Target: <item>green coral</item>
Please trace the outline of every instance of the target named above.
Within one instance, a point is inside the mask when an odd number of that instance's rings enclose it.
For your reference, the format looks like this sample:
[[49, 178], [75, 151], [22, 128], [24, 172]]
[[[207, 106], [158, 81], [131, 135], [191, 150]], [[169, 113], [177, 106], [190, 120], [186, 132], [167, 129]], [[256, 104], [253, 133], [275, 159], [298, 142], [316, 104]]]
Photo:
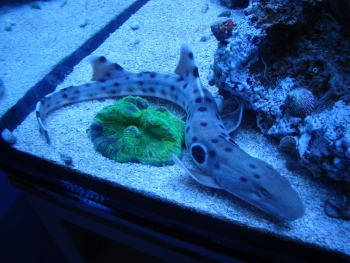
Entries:
[[172, 157], [173, 152], [176, 156], [181, 157], [181, 150], [184, 139], [184, 131], [185, 123], [173, 115], [164, 107], [148, 107], [148, 102], [140, 97], [136, 97], [128, 96], [110, 106], [106, 107], [97, 113], [93, 120], [89, 130], [91, 139], [94, 145], [95, 150], [99, 152], [104, 156], [118, 162], [138, 162], [158, 166], [169, 164], [173, 164]]

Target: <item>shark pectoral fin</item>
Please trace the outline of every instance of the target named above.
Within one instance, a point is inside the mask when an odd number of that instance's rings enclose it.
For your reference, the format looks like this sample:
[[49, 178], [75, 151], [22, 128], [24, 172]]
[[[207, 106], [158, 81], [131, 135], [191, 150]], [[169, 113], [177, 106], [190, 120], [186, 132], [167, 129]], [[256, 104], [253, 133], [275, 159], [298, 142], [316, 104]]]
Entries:
[[240, 102], [238, 109], [231, 113], [223, 116], [221, 118], [224, 125], [227, 131], [230, 133], [238, 128], [240, 124], [242, 119], [243, 109], [243, 102]]
[[206, 175], [200, 171], [192, 169], [188, 169], [181, 161], [177, 156], [173, 154], [172, 156], [174, 163], [178, 165], [186, 171], [194, 180], [203, 185], [214, 188], [221, 189], [222, 189], [217, 183], [211, 176]]
[[197, 181], [199, 183], [206, 186], [218, 189], [222, 189], [217, 183], [211, 176], [206, 175], [200, 171], [192, 169], [187, 169], [187, 171], [193, 179]]

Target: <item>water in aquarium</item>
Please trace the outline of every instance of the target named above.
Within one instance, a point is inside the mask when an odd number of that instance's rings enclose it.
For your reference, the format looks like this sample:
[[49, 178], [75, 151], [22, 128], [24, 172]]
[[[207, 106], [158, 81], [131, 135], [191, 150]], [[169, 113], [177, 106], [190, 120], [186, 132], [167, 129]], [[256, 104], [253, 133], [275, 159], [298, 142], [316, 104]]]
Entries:
[[326, 1], [313, 0], [303, 1], [274, 0], [270, 1], [203, 0], [183, 1], [159, 0], [141, 1], [54, 0], [50, 1], [5, 1], [0, 8], [0, 118], [1, 138], [15, 149], [89, 176], [87, 180], [102, 180], [110, 184], [124, 187], [222, 220], [314, 246], [350, 255], [350, 203], [349, 199], [350, 165], [350, 6], [348, 0]]

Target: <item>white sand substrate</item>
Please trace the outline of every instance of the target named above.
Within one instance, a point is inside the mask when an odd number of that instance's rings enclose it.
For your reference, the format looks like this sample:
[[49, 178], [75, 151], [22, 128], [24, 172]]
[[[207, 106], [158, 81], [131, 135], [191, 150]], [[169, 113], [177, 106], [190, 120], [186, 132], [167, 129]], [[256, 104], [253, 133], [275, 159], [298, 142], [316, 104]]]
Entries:
[[[316, 245], [350, 254], [350, 222], [330, 218], [325, 215], [322, 207], [325, 200], [332, 197], [338, 198], [341, 194], [307, 174], [287, 171], [285, 163], [285, 159], [274, 144], [249, 125], [244, 125], [233, 137], [240, 147], [250, 154], [271, 164], [284, 176], [289, 180], [304, 202], [306, 209], [305, 215], [300, 219], [290, 222], [281, 221], [260, 211], [256, 208], [221, 190], [216, 190], [200, 185], [185, 174], [178, 166], [154, 167], [147, 165], [130, 163], [120, 164], [103, 157], [95, 151], [86, 131], [97, 112], [104, 107], [113, 104], [117, 99], [87, 101], [67, 106], [52, 112], [44, 122], [50, 134], [51, 145], [46, 144], [45, 139], [39, 132], [34, 112], [13, 132], [18, 139], [15, 146], [18, 150], [30, 153], [63, 166], [64, 162], [60, 159], [60, 152], [72, 157], [73, 163], [72, 169], [91, 175], [91, 177], [105, 180], [112, 184], [121, 185], [139, 192], [177, 204], [226, 221], [233, 222], [288, 238]], [[210, 33], [210, 24], [217, 20], [217, 15], [225, 8], [216, 1], [195, 0], [191, 1], [151, 0], [103, 43], [94, 54], [101, 54], [118, 63], [128, 70], [136, 72], [140, 71], [173, 72], [177, 63], [181, 43], [187, 43], [192, 47], [196, 56], [202, 83], [217, 97], [216, 87], [208, 87], [206, 79], [209, 67], [213, 60], [213, 54], [218, 44], [213, 36], [206, 42], [199, 41], [202, 35]], [[85, 58], [58, 88], [85, 83], [91, 79], [91, 69], [88, 62]], [[180, 109], [169, 102], [164, 105], [178, 114], [184, 114]], [[25, 54], [33, 66], [39, 67], [34, 54]], [[194, 166], [185, 150], [183, 159], [186, 166]], [[206, 13], [200, 12], [205, 2], [210, 7]], [[134, 31], [130, 28], [133, 23], [138, 23], [140, 28]], [[153, 104], [165, 103], [155, 98]], [[59, 31], [52, 36], [60, 39]], [[61, 33], [63, 38], [71, 37], [65, 33]], [[52, 30], [57, 30], [54, 24]]]
[[27, 4], [4, 6], [0, 7], [0, 77], [3, 81], [5, 86], [5, 91], [0, 101], [0, 117], [12, 106], [34, 85], [53, 69], [51, 68], [75, 50], [95, 33], [102, 28], [113, 18], [119, 13], [132, 4], [136, 0], [129, 0], [117, 1], [111, 6], [110, 1], [90, 0], [55, 0], [51, 1], [39, 1], [37, 2], [41, 9], [32, 8], [29, 0]]

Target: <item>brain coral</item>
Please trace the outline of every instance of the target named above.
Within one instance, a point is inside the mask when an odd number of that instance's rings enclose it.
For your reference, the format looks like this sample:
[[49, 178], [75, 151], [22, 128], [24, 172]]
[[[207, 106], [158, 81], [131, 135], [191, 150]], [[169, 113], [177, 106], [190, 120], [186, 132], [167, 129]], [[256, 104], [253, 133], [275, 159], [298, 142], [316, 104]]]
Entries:
[[148, 107], [147, 101], [139, 97], [128, 96], [110, 106], [106, 107], [97, 113], [92, 122], [89, 129], [90, 137], [94, 145], [95, 150], [99, 152], [104, 156], [118, 162], [137, 162], [157, 166], [168, 164], [173, 164], [172, 157], [173, 153], [179, 157], [181, 156], [181, 149], [183, 141], [185, 123], [173, 115], [164, 107], [154, 108], [156, 107]]

